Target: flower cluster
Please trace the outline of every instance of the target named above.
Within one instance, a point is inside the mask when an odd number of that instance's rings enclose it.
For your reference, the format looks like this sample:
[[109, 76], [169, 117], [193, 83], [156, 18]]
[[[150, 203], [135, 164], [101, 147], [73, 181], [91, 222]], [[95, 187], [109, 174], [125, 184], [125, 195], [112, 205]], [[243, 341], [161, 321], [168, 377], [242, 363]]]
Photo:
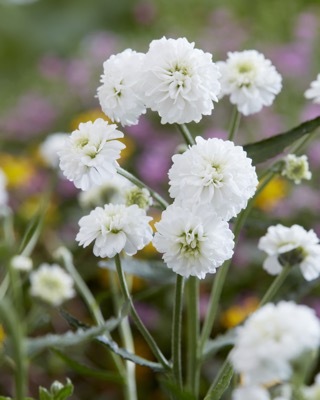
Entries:
[[312, 82], [311, 83], [310, 87], [305, 93], [305, 97], [308, 99], [312, 99], [314, 103], [320, 104], [320, 74], [318, 74], [316, 80]]
[[293, 154], [288, 154], [284, 160], [284, 166], [281, 174], [286, 177], [290, 180], [294, 181], [295, 184], [300, 184], [302, 179], [310, 180], [312, 176], [311, 172], [309, 170], [309, 166], [307, 156], [303, 155], [299, 157]]

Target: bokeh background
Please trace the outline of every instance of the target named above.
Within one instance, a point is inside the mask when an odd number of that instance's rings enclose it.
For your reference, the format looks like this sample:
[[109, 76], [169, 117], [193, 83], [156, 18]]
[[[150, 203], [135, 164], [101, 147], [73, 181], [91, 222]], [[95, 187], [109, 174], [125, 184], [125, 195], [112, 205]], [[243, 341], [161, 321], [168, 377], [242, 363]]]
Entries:
[[[78, 249], [75, 243], [78, 219], [88, 211], [81, 208], [78, 199], [79, 193], [74, 187], [46, 165], [39, 152], [39, 146], [48, 135], [57, 132], [71, 132], [82, 122], [103, 116], [96, 98], [103, 62], [111, 55], [129, 47], [146, 53], [151, 40], [164, 36], [177, 38], [183, 36], [196, 43], [196, 47], [212, 53], [215, 61], [226, 59], [228, 51], [255, 49], [269, 57], [283, 77], [283, 89], [272, 107], [242, 120], [237, 142], [242, 144], [262, 139], [287, 130], [304, 121], [320, 115], [320, 106], [311, 104], [302, 95], [320, 71], [320, 0], [258, 0], [254, 1], [234, 0], [90, 0], [0, 0], [0, 166], [7, 176], [11, 207], [14, 211], [16, 236], [19, 240], [54, 176], [56, 180], [41, 237], [32, 255], [35, 264], [52, 261], [52, 252], [60, 245], [67, 246], [74, 254], [77, 267], [100, 302], [106, 318], [113, 315], [108, 272], [100, 268], [89, 250]], [[262, 254], [256, 250], [257, 241], [271, 223], [299, 224], [320, 234], [320, 137], [306, 149], [314, 179], [298, 186], [279, 178], [273, 181], [257, 199], [255, 210], [241, 238], [220, 307], [220, 317], [214, 333], [221, 333], [236, 324], [257, 306], [259, 296], [272, 281], [261, 268]], [[126, 148], [120, 164], [133, 171], [143, 180], [166, 196], [168, 170], [171, 158], [182, 141], [175, 126], [162, 126], [157, 115], [150, 113], [142, 117], [138, 125], [124, 129]], [[36, 396], [38, 385], [49, 386], [55, 378], [63, 381], [68, 375], [75, 384], [74, 400], [101, 399], [123, 399], [118, 384], [93, 377], [84, 377], [68, 366], [53, 352], [47, 352], [33, 360], [30, 370], [30, 395]], [[173, 289], [171, 283], [161, 284], [133, 277], [132, 286], [138, 309], [142, 317], [164, 349], [170, 350], [170, 324]], [[217, 104], [211, 117], [205, 117], [199, 125], [190, 124], [193, 134], [225, 138], [232, 110], [226, 98]], [[30, 328], [30, 334], [35, 336], [49, 332], [63, 332], [69, 327], [58, 311], [37, 304], [43, 318]], [[95, 343], [84, 348], [70, 349], [70, 354], [87, 365], [106, 370], [112, 367], [107, 351]], [[320, 315], [319, 291], [314, 283], [301, 288], [299, 275], [288, 281], [284, 297], [299, 296], [300, 300], [314, 307]], [[145, 368], [137, 368], [140, 399], [166, 399], [157, 378]], [[90, 318], [81, 300], [73, 299], [65, 307], [81, 320], [90, 323]], [[12, 377], [9, 369], [0, 365], [0, 395], [9, 395]], [[219, 360], [209, 360], [203, 383], [204, 390], [219, 366]], [[210, 277], [202, 286], [201, 314], [204, 314], [212, 282]], [[138, 353], [148, 358], [152, 357], [140, 336], [136, 333], [135, 342]], [[158, 258], [150, 245], [139, 257]], [[159, 217], [159, 210], [151, 209], [155, 219]], [[27, 297], [27, 308], [36, 307]]]

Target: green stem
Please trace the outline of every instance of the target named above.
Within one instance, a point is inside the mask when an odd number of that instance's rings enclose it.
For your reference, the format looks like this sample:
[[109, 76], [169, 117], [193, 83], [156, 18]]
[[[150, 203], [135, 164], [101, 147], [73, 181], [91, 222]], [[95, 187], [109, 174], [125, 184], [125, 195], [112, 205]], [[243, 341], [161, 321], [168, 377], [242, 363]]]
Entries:
[[127, 171], [120, 167], [117, 167], [117, 171], [120, 175], [124, 177], [140, 188], [144, 188], [148, 190], [150, 194], [159, 204], [163, 209], [167, 208], [169, 204], [162, 196], [145, 184], [133, 175]]
[[185, 124], [178, 124], [176, 125], [179, 130], [184, 138], [185, 141], [187, 145], [194, 145], [195, 143], [195, 141], [189, 130]]
[[[105, 323], [105, 321], [100, 309], [94, 297], [86, 284], [79, 273], [77, 271], [73, 263], [72, 255], [67, 248], [63, 247], [59, 247], [55, 253], [55, 257], [62, 258], [66, 269], [73, 278], [77, 289], [88, 308], [91, 314], [93, 319], [97, 325], [101, 325]], [[123, 365], [122, 361], [119, 356], [111, 352], [111, 356], [118, 371], [123, 378]], [[105, 336], [108, 336], [107, 332]]]
[[172, 351], [173, 373], [176, 382], [181, 389], [182, 387], [182, 379], [181, 356], [181, 342], [182, 324], [183, 299], [184, 283], [184, 279], [181, 275], [177, 274], [175, 290], [175, 300], [173, 313], [172, 336]]
[[229, 130], [228, 140], [233, 141], [236, 134], [240, 125], [241, 115], [236, 107], [235, 107], [233, 111], [233, 112], [229, 128], [228, 132]]
[[278, 291], [287, 277], [292, 268], [291, 265], [287, 265], [285, 266], [284, 266], [280, 274], [276, 277], [271, 285], [268, 289], [267, 291], [260, 302], [259, 307], [263, 306], [264, 305], [273, 299], [274, 296]]
[[117, 254], [115, 258], [116, 267], [123, 296], [130, 306], [131, 316], [134, 322], [142, 335], [148, 344], [153, 353], [157, 359], [162, 365], [166, 370], [170, 370], [171, 367], [167, 360], [164, 356], [151, 335], [144, 325], [136, 311], [129, 291], [127, 285], [124, 273], [121, 264], [120, 256]]
[[[126, 361], [126, 374], [125, 397], [126, 400], [137, 400], [137, 390], [135, 376], [135, 364], [130, 361]], [[125, 348], [130, 352], [134, 354], [134, 343], [129, 321], [128, 317], [125, 317], [121, 322], [119, 326], [120, 335]], [[109, 271], [109, 275], [111, 283], [110, 287], [113, 301], [115, 309], [117, 314], [119, 314], [121, 309], [121, 305], [120, 294], [118, 289], [118, 285], [116, 279], [116, 275], [113, 271]]]
[[187, 284], [187, 321], [188, 353], [187, 387], [197, 400], [198, 396], [199, 388], [200, 373], [198, 354], [197, 349], [198, 351], [199, 330], [200, 326], [199, 325], [199, 279], [195, 277], [189, 277]]

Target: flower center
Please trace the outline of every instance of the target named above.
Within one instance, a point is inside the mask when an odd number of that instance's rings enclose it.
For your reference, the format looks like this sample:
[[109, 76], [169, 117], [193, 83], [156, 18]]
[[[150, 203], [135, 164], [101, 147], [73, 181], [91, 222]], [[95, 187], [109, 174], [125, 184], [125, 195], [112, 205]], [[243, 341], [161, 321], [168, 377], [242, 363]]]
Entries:
[[238, 73], [237, 81], [238, 85], [240, 88], [245, 87], [250, 87], [252, 83], [252, 81], [255, 79], [256, 73], [255, 65], [248, 61], [244, 61], [235, 66]]
[[179, 239], [180, 247], [181, 254], [191, 256], [198, 256], [200, 253], [200, 249], [201, 241], [203, 241], [202, 227], [197, 227], [193, 229], [189, 229], [189, 231], [185, 232], [182, 233]]
[[204, 186], [208, 186], [212, 185], [215, 187], [221, 187], [223, 184], [223, 174], [220, 166], [216, 165], [210, 165], [210, 164], [206, 166], [202, 179], [203, 183]]

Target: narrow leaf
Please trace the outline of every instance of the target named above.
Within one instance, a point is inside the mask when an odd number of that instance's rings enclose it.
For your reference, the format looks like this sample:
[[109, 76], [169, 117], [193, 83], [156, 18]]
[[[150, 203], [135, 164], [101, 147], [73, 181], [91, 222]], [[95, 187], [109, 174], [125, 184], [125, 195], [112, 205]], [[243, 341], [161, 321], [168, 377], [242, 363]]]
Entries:
[[243, 147], [247, 154], [252, 160], [254, 164], [258, 164], [268, 160], [278, 155], [284, 151], [286, 147], [291, 145], [299, 139], [312, 132], [320, 126], [320, 117], [307, 121], [296, 127], [286, 132], [275, 135], [267, 139], [262, 140], [251, 144], [244, 145]]
[[51, 350], [58, 356], [71, 368], [78, 373], [86, 376], [90, 376], [104, 381], [108, 381], [116, 383], [123, 384], [124, 382], [122, 377], [115, 373], [97, 369], [92, 368], [77, 361], [73, 359], [66, 355], [67, 354], [56, 349]]
[[221, 370], [213, 384], [210, 388], [207, 394], [204, 399], [205, 400], [219, 400], [222, 396], [223, 394], [229, 386], [234, 372], [232, 366], [228, 360], [226, 360]]
[[170, 379], [161, 379], [160, 382], [166, 391], [171, 395], [170, 398], [173, 396], [174, 399], [185, 400], [196, 400], [196, 397], [192, 394], [182, 389], [174, 382]]
[[[163, 283], [175, 283], [176, 275], [161, 261], [154, 261], [139, 259], [131, 257], [125, 257], [121, 259], [122, 263], [122, 267], [125, 273], [131, 274], [154, 282]], [[98, 265], [102, 268], [106, 268], [111, 270], [116, 271], [116, 268], [114, 259], [111, 259], [107, 261], [101, 261]]]
[[105, 336], [100, 336], [96, 338], [98, 342], [104, 345], [110, 350], [116, 354], [122, 357], [123, 359], [131, 361], [139, 365], [148, 367], [153, 370], [157, 372], [161, 372], [165, 371], [161, 364], [147, 360], [141, 357], [129, 352], [125, 349], [119, 347], [117, 343], [110, 339]]

